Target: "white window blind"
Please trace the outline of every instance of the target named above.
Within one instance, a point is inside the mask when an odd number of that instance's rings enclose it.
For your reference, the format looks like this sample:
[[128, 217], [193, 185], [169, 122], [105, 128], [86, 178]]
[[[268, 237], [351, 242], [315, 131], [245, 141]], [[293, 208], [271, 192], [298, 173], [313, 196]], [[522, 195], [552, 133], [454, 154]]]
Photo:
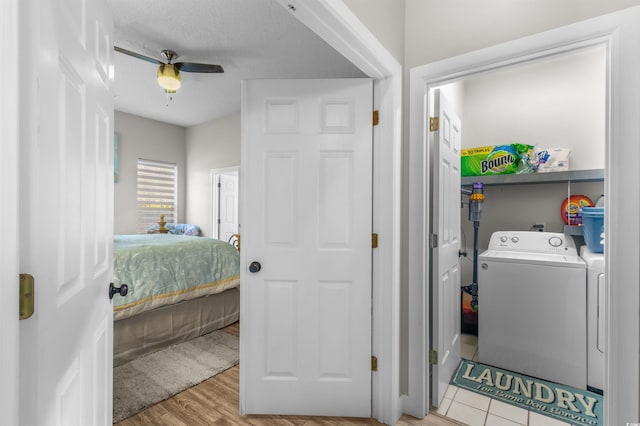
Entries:
[[160, 219], [160, 215], [164, 214], [164, 220], [168, 223], [176, 223], [177, 199], [177, 165], [175, 164], [143, 159], [138, 159], [137, 170], [137, 233], [146, 233], [149, 227], [158, 223]]

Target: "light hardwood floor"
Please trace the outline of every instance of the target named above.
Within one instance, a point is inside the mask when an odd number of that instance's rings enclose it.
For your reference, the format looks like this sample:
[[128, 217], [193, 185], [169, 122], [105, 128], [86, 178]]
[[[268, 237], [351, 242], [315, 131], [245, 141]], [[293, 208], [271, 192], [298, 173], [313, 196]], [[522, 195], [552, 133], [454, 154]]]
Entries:
[[[235, 366], [205, 381], [116, 424], [116, 426], [157, 425], [185, 426], [226, 425], [242, 425], [265, 426], [277, 425], [290, 426], [308, 426], [383, 425], [374, 419], [297, 416], [275, 416], [259, 415], [241, 416], [238, 409], [239, 405], [239, 366]], [[455, 426], [460, 424], [441, 417], [436, 414], [432, 414], [424, 419], [420, 420], [404, 415], [396, 425], [400, 426]], [[235, 323], [223, 330], [239, 337], [239, 323]]]

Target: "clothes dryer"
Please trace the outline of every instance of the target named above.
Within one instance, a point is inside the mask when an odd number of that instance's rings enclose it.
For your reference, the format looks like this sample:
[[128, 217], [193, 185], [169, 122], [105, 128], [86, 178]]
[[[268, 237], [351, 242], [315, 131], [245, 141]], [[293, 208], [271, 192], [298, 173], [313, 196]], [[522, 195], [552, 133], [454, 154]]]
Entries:
[[605, 259], [603, 253], [595, 253], [586, 246], [582, 246], [580, 253], [587, 266], [587, 384], [590, 389], [597, 392], [602, 392], [604, 385], [604, 380], [605, 358], [604, 352], [605, 346], [605, 304], [606, 284], [605, 275]]
[[479, 256], [478, 291], [478, 356], [480, 362], [551, 381], [586, 389], [587, 372], [586, 287], [586, 264], [578, 255], [572, 238], [561, 233], [510, 231], [499, 231], [493, 233], [487, 250]]

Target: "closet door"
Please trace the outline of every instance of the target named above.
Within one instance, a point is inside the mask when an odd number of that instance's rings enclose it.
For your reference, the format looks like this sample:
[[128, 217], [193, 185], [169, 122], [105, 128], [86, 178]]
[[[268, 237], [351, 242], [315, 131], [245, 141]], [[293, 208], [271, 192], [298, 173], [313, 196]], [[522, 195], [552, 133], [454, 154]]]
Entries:
[[433, 162], [433, 233], [437, 235], [437, 243], [433, 249], [433, 269], [432, 282], [434, 318], [438, 318], [437, 324], [432, 333], [432, 349], [437, 351], [437, 361], [432, 370], [432, 405], [439, 406], [451, 378], [460, 360], [460, 269], [459, 265], [460, 231], [460, 186], [461, 178], [460, 167], [461, 121], [442, 93], [437, 88], [434, 92], [435, 110], [438, 114], [438, 128], [431, 133], [434, 157]]

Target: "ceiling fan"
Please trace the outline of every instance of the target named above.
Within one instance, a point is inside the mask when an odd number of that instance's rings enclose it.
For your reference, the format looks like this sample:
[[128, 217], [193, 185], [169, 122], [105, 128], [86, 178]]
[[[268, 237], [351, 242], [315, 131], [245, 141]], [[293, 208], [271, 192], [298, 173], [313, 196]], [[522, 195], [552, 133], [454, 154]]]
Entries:
[[178, 54], [171, 50], [161, 50], [161, 56], [165, 59], [166, 63], [154, 58], [149, 57], [117, 46], [113, 46], [115, 51], [152, 63], [159, 65], [157, 73], [157, 80], [159, 85], [163, 88], [166, 93], [175, 93], [181, 85], [181, 80], [180, 71], [199, 73], [224, 73], [222, 66], [213, 64], [206, 64], [186, 62], [179, 62], [173, 63], [172, 61], [178, 58]]

